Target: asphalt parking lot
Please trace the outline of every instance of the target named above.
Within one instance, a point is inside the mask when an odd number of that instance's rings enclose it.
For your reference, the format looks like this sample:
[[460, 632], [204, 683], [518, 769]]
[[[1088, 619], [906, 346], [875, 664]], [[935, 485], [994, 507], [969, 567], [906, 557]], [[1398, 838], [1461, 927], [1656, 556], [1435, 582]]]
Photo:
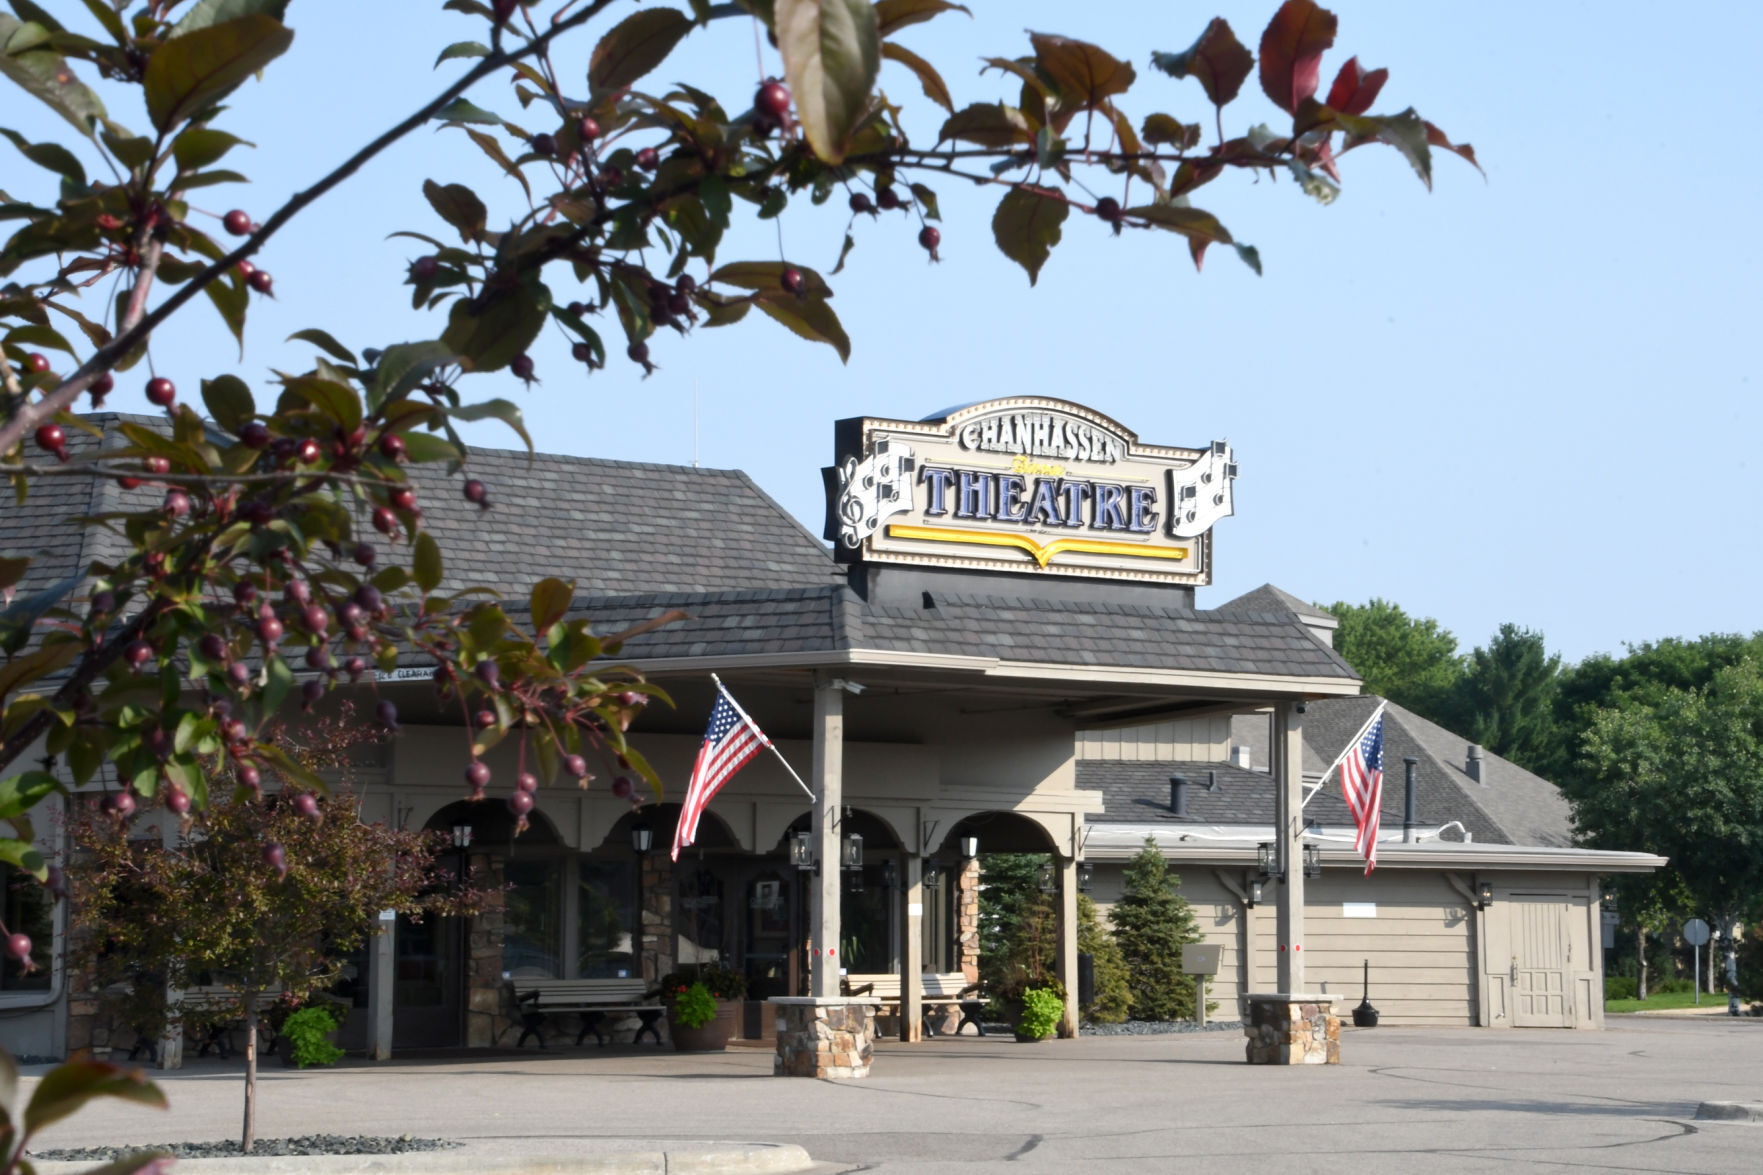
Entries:
[[[409, 1058], [378, 1066], [355, 1061], [323, 1071], [262, 1070], [260, 1137], [318, 1132], [443, 1136], [495, 1151], [624, 1150], [728, 1140], [797, 1142], [831, 1171], [919, 1172], [1208, 1171], [1414, 1172], [1561, 1171], [1756, 1172], [1763, 1169], [1763, 1125], [1696, 1121], [1701, 1101], [1763, 1101], [1763, 1022], [1613, 1017], [1606, 1032], [1344, 1029], [1341, 1067], [1280, 1069], [1244, 1065], [1241, 1038], [1231, 1033], [1102, 1038], [1024, 1046], [1005, 1039], [941, 1039], [914, 1046], [883, 1043], [869, 1080], [840, 1084], [770, 1077], [770, 1052], [752, 1047], [705, 1055], [593, 1048]], [[38, 1141], [43, 1146], [229, 1137], [238, 1129], [242, 1085], [237, 1064], [204, 1061], [162, 1077], [173, 1107], [166, 1113], [108, 1104], [54, 1127]]]

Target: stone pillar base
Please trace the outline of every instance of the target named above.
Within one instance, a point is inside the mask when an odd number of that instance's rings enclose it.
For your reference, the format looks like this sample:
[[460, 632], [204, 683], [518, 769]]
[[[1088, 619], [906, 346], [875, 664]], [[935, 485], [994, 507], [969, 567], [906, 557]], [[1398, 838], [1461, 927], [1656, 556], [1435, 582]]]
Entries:
[[776, 1019], [776, 1050], [773, 1075], [839, 1080], [866, 1077], [869, 1073], [874, 1038], [876, 1001], [859, 998], [776, 997], [767, 1001]]
[[1299, 1065], [1340, 1063], [1339, 1029], [1341, 1020], [1334, 1010], [1329, 996], [1288, 993], [1245, 994], [1246, 1060], [1251, 1064]]

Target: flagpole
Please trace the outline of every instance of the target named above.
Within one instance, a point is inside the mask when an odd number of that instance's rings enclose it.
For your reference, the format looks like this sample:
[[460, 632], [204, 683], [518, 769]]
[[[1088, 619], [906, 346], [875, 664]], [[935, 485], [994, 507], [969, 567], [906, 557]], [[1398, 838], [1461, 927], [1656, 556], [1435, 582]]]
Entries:
[[1350, 752], [1364, 737], [1371, 727], [1384, 712], [1388, 700], [1380, 701], [1380, 704], [1356, 734], [1343, 748], [1341, 752], [1320, 777], [1316, 791], [1320, 792], [1326, 785], [1329, 778], [1345, 759]]
[[777, 749], [771, 741], [750, 718], [720, 680], [717, 674], [711, 672], [710, 676], [717, 689], [750, 728], [760, 733], [765, 745], [776, 757], [791, 777], [802, 789], [812, 802], [815, 798], [814, 793]]

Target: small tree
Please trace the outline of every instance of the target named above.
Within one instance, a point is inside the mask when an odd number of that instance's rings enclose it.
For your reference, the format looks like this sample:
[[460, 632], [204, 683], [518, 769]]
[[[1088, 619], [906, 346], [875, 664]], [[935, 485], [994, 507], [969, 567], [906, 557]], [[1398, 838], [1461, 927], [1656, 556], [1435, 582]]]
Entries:
[[1125, 892], [1110, 912], [1114, 938], [1127, 969], [1131, 1016], [1140, 1020], [1171, 1020], [1189, 1018], [1194, 1014], [1195, 979], [1181, 972], [1181, 946], [1201, 941], [1203, 936], [1187, 902], [1179, 894], [1179, 879], [1169, 874], [1166, 863], [1153, 838], [1147, 836], [1145, 848], [1126, 866]]
[[1131, 1000], [1126, 963], [1117, 944], [1100, 923], [1094, 901], [1086, 894], [1079, 893], [1077, 901], [1078, 911], [1078, 951], [1091, 957], [1094, 985], [1094, 998], [1090, 1003], [1079, 1005], [1084, 1020], [1097, 1023], [1116, 1023], [1128, 1018]]
[[246, 795], [215, 802], [171, 840], [135, 838], [129, 825], [111, 812], [83, 806], [70, 819], [71, 841], [83, 864], [74, 874], [75, 915], [86, 927], [103, 928], [75, 947], [75, 966], [90, 966], [100, 987], [120, 982], [132, 990], [132, 1011], [147, 1018], [138, 1005], [159, 1000], [160, 1015], [137, 1028], [180, 1022], [178, 1008], [165, 1008], [160, 992], [185, 988], [203, 971], [224, 978], [232, 996], [207, 1014], [244, 1020], [246, 1080], [241, 1146], [249, 1153], [255, 1141], [257, 1038], [268, 998], [297, 1005], [336, 983], [344, 959], [367, 940], [379, 911], [390, 909], [414, 916], [467, 912], [475, 904], [470, 893], [450, 884], [450, 871], [436, 868], [441, 834], [400, 830], [360, 821], [354, 795], [281, 792], [261, 799]]
[[980, 979], [990, 999], [1019, 1000], [1023, 991], [1031, 987], [1058, 987], [1057, 964], [1059, 945], [1057, 913], [1052, 897], [1040, 889], [1041, 872], [1050, 859], [1046, 854], [1022, 853], [987, 854], [982, 863], [979, 902], [980, 930]]

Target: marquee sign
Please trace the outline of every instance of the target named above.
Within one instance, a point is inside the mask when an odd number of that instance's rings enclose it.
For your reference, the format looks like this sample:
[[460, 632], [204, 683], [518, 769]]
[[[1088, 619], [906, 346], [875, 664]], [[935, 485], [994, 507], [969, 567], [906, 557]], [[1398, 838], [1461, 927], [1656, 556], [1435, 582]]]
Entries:
[[1232, 487], [1237, 469], [1230, 446], [1221, 440], [1202, 450], [1148, 445], [1108, 417], [1073, 403], [1041, 397], [1014, 397], [975, 404], [920, 422], [855, 417], [836, 424], [838, 464], [823, 471], [828, 498], [827, 537], [841, 560], [924, 564], [972, 569], [1193, 584], [1210, 583], [1210, 527], [1233, 512]]

